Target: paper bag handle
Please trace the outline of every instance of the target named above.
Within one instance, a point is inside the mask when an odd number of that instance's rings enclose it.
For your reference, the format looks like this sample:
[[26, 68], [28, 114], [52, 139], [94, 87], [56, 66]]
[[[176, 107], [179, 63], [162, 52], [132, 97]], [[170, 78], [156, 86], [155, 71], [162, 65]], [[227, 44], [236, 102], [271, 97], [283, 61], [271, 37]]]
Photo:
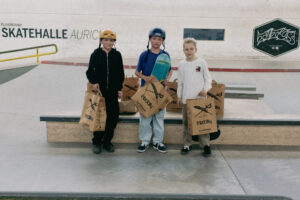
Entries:
[[203, 96], [199, 96], [199, 95], [195, 98], [200, 99], [207, 99], [207, 96], [209, 95]]
[[102, 97], [103, 97], [102, 93], [101, 93], [100, 89], [96, 89], [98, 90], [91, 90], [92, 92]]

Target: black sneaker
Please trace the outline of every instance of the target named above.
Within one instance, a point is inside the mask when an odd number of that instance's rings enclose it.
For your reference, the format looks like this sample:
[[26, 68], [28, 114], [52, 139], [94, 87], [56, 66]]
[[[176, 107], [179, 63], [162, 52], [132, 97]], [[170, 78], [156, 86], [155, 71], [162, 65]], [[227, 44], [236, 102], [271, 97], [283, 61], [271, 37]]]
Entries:
[[115, 150], [113, 144], [109, 143], [110, 144], [106, 145], [103, 146], [106, 151], [109, 152], [114, 152]]
[[141, 143], [141, 145], [139, 145], [137, 152], [141, 153], [145, 152], [149, 145], [144, 143]]
[[101, 149], [101, 145], [93, 145], [93, 149], [92, 147], [93, 153], [98, 154], [100, 154], [102, 150]]
[[181, 150], [181, 154], [184, 155], [188, 154], [192, 149], [192, 146], [183, 146], [183, 148]]
[[211, 150], [210, 146], [204, 146], [204, 150], [203, 155], [205, 157], [209, 157], [211, 154]]
[[166, 153], [167, 151], [166, 150], [166, 146], [162, 143], [156, 143], [158, 144], [153, 144], [153, 148], [162, 153]]

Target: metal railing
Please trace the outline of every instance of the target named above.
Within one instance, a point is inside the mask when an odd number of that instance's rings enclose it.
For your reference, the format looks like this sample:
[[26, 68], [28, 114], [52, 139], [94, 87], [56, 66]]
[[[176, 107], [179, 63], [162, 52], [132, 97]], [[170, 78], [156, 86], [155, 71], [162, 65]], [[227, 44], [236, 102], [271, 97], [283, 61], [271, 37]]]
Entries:
[[[37, 58], [37, 64], [39, 64], [39, 57], [42, 56], [48, 55], [55, 54], [58, 52], [58, 49], [56, 44], [48, 44], [50, 45], [45, 45], [32, 47], [19, 49], [12, 50], [0, 52], [0, 55], [3, 54], [11, 53], [16, 52], [29, 50], [34, 49], [36, 49], [36, 54], [32, 54], [32, 55], [16, 57], [12, 58], [4, 59], [0, 59], [0, 62], [10, 61], [14, 60], [30, 58], [35, 57]], [[55, 49], [55, 50], [51, 52], [41, 53], [40, 55], [39, 50], [39, 49], [43, 48], [52, 47], [52, 45]]]

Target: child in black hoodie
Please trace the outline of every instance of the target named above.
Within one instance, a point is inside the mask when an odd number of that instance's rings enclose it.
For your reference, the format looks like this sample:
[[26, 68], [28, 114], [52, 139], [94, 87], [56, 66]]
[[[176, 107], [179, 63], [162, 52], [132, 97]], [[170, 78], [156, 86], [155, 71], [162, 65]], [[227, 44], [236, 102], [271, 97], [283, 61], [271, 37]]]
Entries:
[[120, 52], [113, 48], [116, 40], [116, 34], [110, 30], [106, 30], [100, 33], [100, 46], [91, 54], [88, 69], [86, 72], [87, 78], [92, 85], [93, 83], [93, 89], [100, 89], [101, 92], [105, 99], [107, 116], [106, 123], [105, 131], [96, 131], [92, 134], [94, 136], [92, 140], [93, 144], [93, 152], [97, 154], [101, 153], [101, 149], [102, 147], [109, 152], [114, 152], [114, 147], [111, 142], [114, 134], [114, 130], [116, 127], [119, 116], [119, 107], [118, 100], [122, 95], [122, 86], [124, 79], [124, 71], [122, 57]]

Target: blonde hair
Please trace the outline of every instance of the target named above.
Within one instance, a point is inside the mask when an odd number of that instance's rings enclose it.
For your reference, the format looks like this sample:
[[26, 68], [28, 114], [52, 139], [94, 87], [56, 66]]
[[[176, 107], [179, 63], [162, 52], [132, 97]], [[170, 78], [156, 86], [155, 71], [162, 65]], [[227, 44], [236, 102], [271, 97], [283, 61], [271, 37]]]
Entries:
[[192, 43], [197, 49], [197, 43], [195, 39], [190, 37], [188, 37], [184, 39], [183, 43], [183, 47], [184, 49], [184, 45], [188, 43]]

